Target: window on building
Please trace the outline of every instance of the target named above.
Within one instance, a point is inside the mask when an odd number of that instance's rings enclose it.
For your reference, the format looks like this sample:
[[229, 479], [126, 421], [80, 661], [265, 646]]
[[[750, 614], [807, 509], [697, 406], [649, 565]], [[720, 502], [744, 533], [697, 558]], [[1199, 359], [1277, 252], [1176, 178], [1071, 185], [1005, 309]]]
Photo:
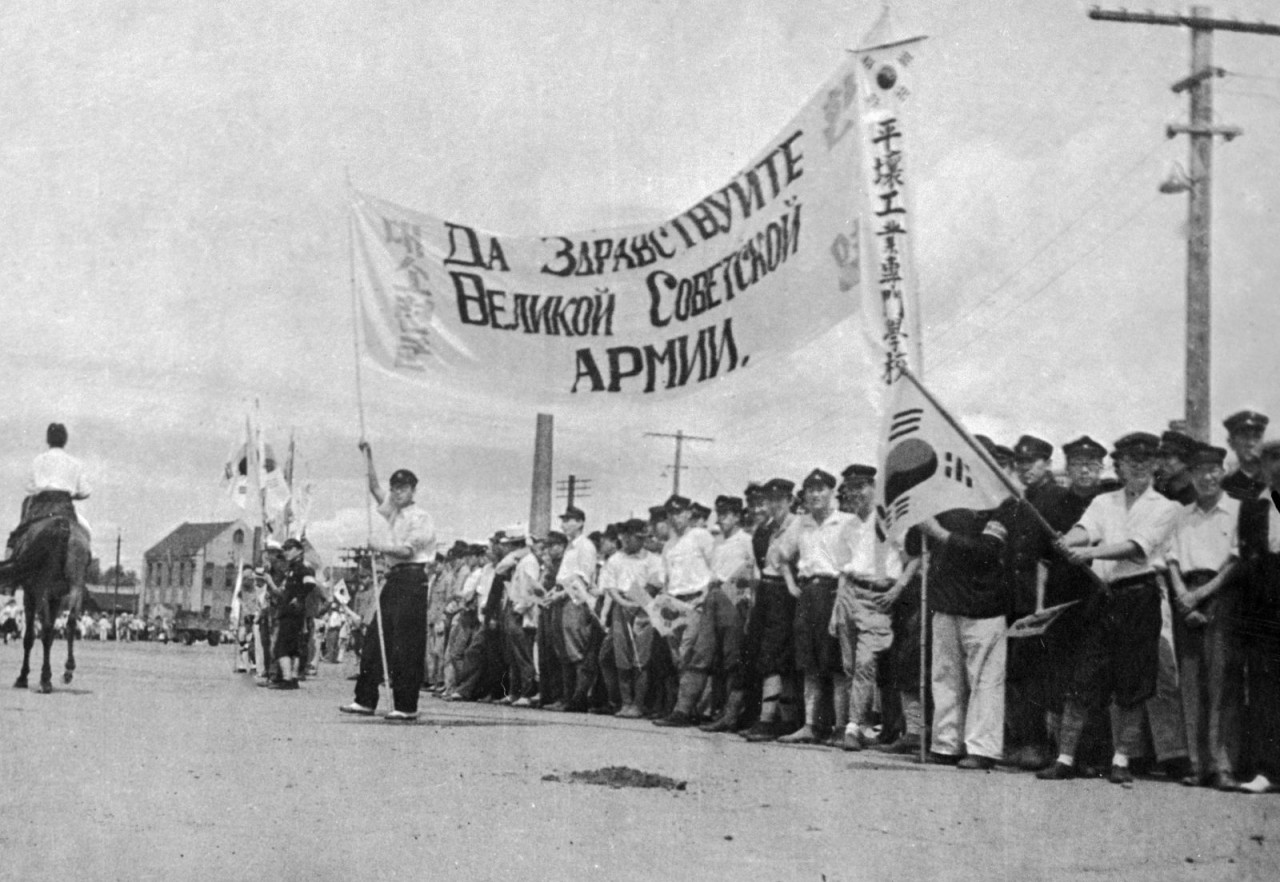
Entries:
[[245, 538], [245, 534], [243, 530], [237, 529], [233, 534], [232, 540], [235, 545], [243, 545]]
[[203, 605], [203, 616], [209, 616], [211, 612], [211, 605]]
[[215, 564], [207, 562], [204, 567], [204, 587], [212, 590], [214, 579]]

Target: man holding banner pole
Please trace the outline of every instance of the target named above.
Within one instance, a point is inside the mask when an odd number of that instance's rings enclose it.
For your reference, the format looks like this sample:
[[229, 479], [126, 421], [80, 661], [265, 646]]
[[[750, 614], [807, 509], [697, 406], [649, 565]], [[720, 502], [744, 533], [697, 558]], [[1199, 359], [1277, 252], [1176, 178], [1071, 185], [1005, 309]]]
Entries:
[[370, 446], [363, 439], [359, 445], [366, 458], [368, 484], [371, 494], [378, 503], [378, 511], [388, 522], [390, 538], [386, 544], [371, 543], [371, 552], [383, 554], [393, 562], [379, 596], [379, 606], [376, 615], [380, 627], [365, 637], [353, 702], [340, 708], [343, 713], [371, 716], [376, 710], [385, 664], [395, 706], [385, 717], [390, 722], [407, 722], [417, 718], [419, 693], [424, 673], [425, 659], [427, 589], [425, 567], [434, 559], [436, 542], [434, 526], [430, 515], [413, 501], [418, 478], [408, 469], [396, 469], [389, 481], [389, 492], [384, 493], [378, 483]]

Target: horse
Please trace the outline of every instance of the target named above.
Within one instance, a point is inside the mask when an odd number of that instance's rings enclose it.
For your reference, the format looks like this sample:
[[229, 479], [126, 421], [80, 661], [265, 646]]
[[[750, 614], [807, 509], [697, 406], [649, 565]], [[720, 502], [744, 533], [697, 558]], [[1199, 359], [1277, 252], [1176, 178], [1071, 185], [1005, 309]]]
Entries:
[[40, 625], [43, 657], [39, 692], [47, 694], [53, 691], [50, 654], [55, 635], [55, 619], [61, 609], [69, 611], [67, 631], [67, 658], [63, 675], [63, 684], [71, 684], [75, 668], [74, 652], [75, 624], [79, 618], [84, 595], [86, 573], [90, 559], [90, 535], [68, 506], [57, 506], [43, 513], [38, 505], [24, 506], [24, 521], [10, 537], [11, 556], [0, 563], [0, 583], [23, 587], [25, 626], [23, 638], [23, 663], [13, 688], [28, 688], [31, 651], [34, 645], [36, 623]]

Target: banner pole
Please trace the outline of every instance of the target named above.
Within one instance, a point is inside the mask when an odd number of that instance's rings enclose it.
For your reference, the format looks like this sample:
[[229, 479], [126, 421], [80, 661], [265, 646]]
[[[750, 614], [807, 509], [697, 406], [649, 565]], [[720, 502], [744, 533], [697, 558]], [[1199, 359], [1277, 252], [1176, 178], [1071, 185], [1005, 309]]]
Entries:
[[394, 709], [394, 694], [391, 674], [388, 664], [383, 623], [383, 612], [381, 604], [382, 586], [378, 578], [376, 555], [370, 546], [370, 562], [373, 585], [375, 592], [376, 618], [380, 655], [385, 683], [391, 700], [392, 709]]
[[927, 587], [930, 556], [927, 538], [923, 543], [922, 554], [920, 596], [920, 651], [919, 695], [921, 724], [919, 761], [922, 765], [927, 763], [928, 744], [931, 728], [928, 724], [927, 704], [928, 672], [928, 653], [927, 640], [930, 633], [928, 617]]
[[[353, 339], [357, 405], [360, 433], [359, 440], [363, 442], [367, 441], [363, 395], [360, 350], [359, 318], [360, 314], [355, 274], [354, 213], [350, 213], [348, 219], [349, 280], [350, 284], [353, 322]], [[366, 515], [368, 536], [371, 543], [372, 535], [372, 506], [366, 496]]]

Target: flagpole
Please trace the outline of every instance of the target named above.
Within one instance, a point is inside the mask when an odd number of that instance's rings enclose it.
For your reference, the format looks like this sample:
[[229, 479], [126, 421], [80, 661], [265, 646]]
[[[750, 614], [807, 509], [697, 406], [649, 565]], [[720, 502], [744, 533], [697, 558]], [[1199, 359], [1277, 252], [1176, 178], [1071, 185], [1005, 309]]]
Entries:
[[920, 638], [919, 709], [921, 725], [920, 738], [920, 763], [925, 764], [927, 759], [929, 735], [932, 727], [925, 725], [928, 720], [927, 710], [928, 666], [928, 647], [926, 641], [930, 633], [927, 616], [928, 607], [927, 598], [927, 588], [930, 557], [927, 537], [921, 536], [922, 544], [922, 554], [920, 596], [921, 619], [920, 624]]
[[[353, 342], [358, 414], [360, 430], [360, 441], [362, 445], [367, 444], [362, 382], [359, 323], [360, 314], [355, 272], [354, 212], [350, 212], [348, 218], [349, 279], [351, 294], [353, 325]], [[387, 658], [381, 601], [382, 587], [379, 582], [376, 555], [372, 547], [372, 503], [366, 496], [367, 545], [369, 549], [371, 574], [375, 596], [375, 617], [383, 675], [394, 710], [394, 695], [392, 687], [392, 678]], [[348, 173], [347, 183], [349, 196], [352, 189]]]

